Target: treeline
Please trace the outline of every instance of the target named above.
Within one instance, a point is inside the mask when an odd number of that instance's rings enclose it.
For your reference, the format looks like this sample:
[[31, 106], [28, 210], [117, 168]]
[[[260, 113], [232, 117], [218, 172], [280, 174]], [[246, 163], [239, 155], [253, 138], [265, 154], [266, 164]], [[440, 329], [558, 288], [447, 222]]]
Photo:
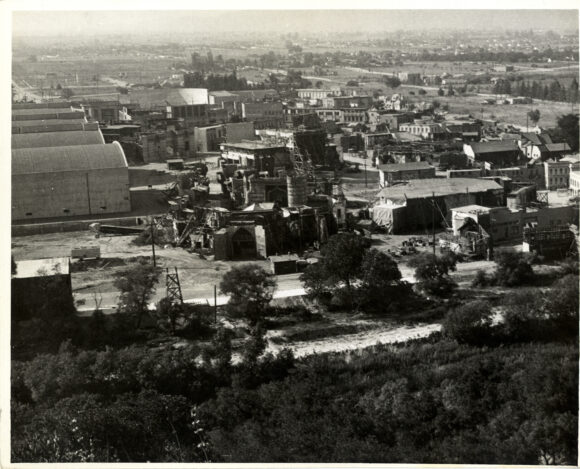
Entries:
[[450, 53], [442, 53], [426, 51], [416, 54], [411, 55], [414, 60], [435, 61], [447, 61], [451, 62], [466, 61], [474, 61], [494, 63], [506, 63], [537, 62], [548, 59], [555, 60], [569, 60], [578, 61], [578, 52], [569, 48], [561, 50], [554, 50], [550, 48], [541, 51], [535, 50], [531, 53], [527, 53], [518, 51], [498, 52], [488, 51], [482, 48], [476, 50], [472, 49], [463, 50], [460, 56]]
[[535, 99], [563, 102], [567, 102], [576, 103], [580, 101], [580, 95], [578, 86], [578, 82], [575, 77], [567, 88], [560, 84], [558, 80], [554, 80], [548, 84], [543, 85], [536, 81], [528, 82], [530, 81], [520, 80], [513, 83], [508, 80], [499, 80], [494, 86], [492, 91], [496, 94], [529, 97]]
[[244, 77], [238, 78], [235, 72], [231, 74], [217, 75], [211, 74], [205, 75], [200, 72], [192, 72], [184, 75], [184, 88], [206, 88], [211, 91], [221, 90], [232, 91], [258, 89], [264, 89], [264, 84], [249, 84]]

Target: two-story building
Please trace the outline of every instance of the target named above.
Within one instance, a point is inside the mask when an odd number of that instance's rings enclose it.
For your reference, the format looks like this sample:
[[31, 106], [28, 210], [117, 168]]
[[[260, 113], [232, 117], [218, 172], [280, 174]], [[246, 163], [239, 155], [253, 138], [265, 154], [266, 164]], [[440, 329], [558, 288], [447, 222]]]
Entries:
[[419, 119], [415, 119], [412, 123], [404, 123], [399, 126], [399, 131], [408, 133], [419, 136], [423, 139], [428, 140], [442, 140], [446, 138], [447, 134], [441, 125], [432, 121], [428, 121]]

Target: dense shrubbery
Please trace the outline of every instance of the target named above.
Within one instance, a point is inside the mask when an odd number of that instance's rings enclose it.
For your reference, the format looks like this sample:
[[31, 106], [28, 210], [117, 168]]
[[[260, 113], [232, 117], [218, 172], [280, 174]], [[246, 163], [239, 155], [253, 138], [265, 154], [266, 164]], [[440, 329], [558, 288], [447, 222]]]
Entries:
[[359, 235], [344, 233], [331, 237], [322, 252], [323, 258], [317, 263], [309, 266], [301, 276], [301, 280], [309, 297], [333, 309], [360, 310], [371, 313], [387, 313], [393, 311], [412, 296], [411, 288], [401, 280], [401, 274], [397, 264], [391, 256], [375, 249], [368, 249], [368, 241]]
[[[472, 282], [472, 287], [484, 287], [492, 285], [496, 285], [510, 287], [520, 286], [532, 283], [536, 278], [532, 265], [533, 258], [529, 254], [525, 254], [513, 252], [500, 252], [495, 254], [496, 270], [489, 274], [482, 270], [478, 270], [475, 277]], [[569, 263], [565, 263], [563, 269], [570, 271], [571, 268]], [[576, 267], [576, 273], [578, 272]]]
[[[439, 315], [449, 307], [441, 334], [400, 345], [381, 346], [354, 353], [316, 355], [297, 361], [289, 350], [282, 350], [275, 356], [266, 352], [263, 317], [296, 321], [316, 319], [306, 307], [285, 308], [268, 306], [272, 280], [260, 270], [236, 270], [225, 283], [238, 293], [237, 301], [254, 302], [249, 319], [252, 330], [233, 361], [233, 330], [219, 328], [208, 345], [138, 346], [148, 334], [134, 327], [147, 292], [127, 284], [123, 303], [128, 312], [107, 316], [97, 312], [88, 320], [67, 316], [53, 320], [52, 330], [61, 332], [44, 342], [23, 323], [14, 327], [19, 348], [31, 337], [33, 346], [47, 344], [46, 351], [25, 362], [12, 360], [12, 462], [128, 462], [151, 461], [180, 462], [367, 462], [529, 464], [575, 464], [577, 456], [578, 400], [578, 274], [567, 264], [562, 269], [574, 272], [559, 279], [548, 289], [520, 290], [505, 297], [501, 305], [479, 300], [460, 305], [456, 299], [438, 301], [428, 314]], [[329, 294], [360, 309], [385, 311], [403, 300], [405, 306], [424, 313], [428, 300], [406, 287], [394, 259], [365, 245], [364, 240], [353, 235], [335, 239], [322, 262], [308, 268], [303, 278], [310, 294], [319, 299]], [[162, 332], [191, 337], [210, 331], [205, 312], [162, 302], [155, 318]], [[456, 266], [454, 258], [425, 256], [416, 261], [417, 277], [424, 292], [443, 296], [454, 289], [448, 273]], [[531, 281], [529, 258], [499, 255], [495, 279], [503, 285]], [[260, 291], [248, 290], [250, 277], [266, 283]], [[141, 269], [148, 283], [155, 272]], [[65, 337], [74, 337], [74, 341], [55, 348]], [[490, 281], [480, 273], [478, 282]]]
[[476, 301], [468, 303], [450, 311], [446, 316], [443, 325], [444, 332], [450, 337], [455, 339], [460, 343], [468, 343], [474, 345], [491, 345], [499, 343], [506, 343], [532, 341], [544, 342], [557, 341], [576, 341], [578, 337], [578, 300], [579, 296], [578, 275], [569, 274], [557, 280], [547, 292], [537, 289], [529, 288], [511, 292], [503, 298], [501, 306], [496, 309], [497, 321], [492, 321], [492, 304], [485, 301]]
[[295, 363], [292, 354], [284, 350], [277, 356], [263, 355], [264, 344], [260, 329], [256, 329], [245, 345], [241, 363], [232, 366], [231, 336], [224, 330], [218, 331], [211, 347], [202, 353], [193, 346], [174, 350], [133, 347], [118, 350], [94, 351], [80, 351], [66, 342], [55, 355], [40, 355], [29, 362], [12, 361], [12, 453], [13, 461], [43, 462], [98, 461], [206, 461], [215, 457], [196, 424], [190, 413], [194, 406], [214, 396], [218, 388], [234, 384], [244, 389], [254, 388], [270, 381], [284, 379]]
[[220, 389], [216, 398], [200, 406], [200, 414], [211, 430], [211, 441], [216, 452], [222, 454], [227, 462], [330, 462], [488, 463], [535, 464], [546, 461], [575, 463], [577, 452], [576, 437], [577, 417], [577, 351], [573, 346], [555, 345], [527, 345], [490, 349], [477, 349], [444, 341], [433, 344], [409, 345], [396, 349], [386, 346], [351, 357], [347, 363], [342, 355], [311, 357], [285, 380], [262, 385], [254, 390], [245, 390], [235, 387]]

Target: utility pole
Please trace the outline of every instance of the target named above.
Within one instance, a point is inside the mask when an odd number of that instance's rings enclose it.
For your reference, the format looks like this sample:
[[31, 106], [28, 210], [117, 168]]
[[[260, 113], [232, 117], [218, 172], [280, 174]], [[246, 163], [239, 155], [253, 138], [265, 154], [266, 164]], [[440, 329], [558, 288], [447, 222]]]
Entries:
[[436, 254], [435, 243], [435, 195], [433, 191], [432, 196], [432, 236], [433, 256], [437, 255]]
[[364, 161], [364, 168], [365, 184], [365, 188], [369, 187], [368, 186], [367, 179], [367, 171], [366, 158]]
[[153, 227], [154, 219], [155, 218], [151, 217], [150, 228], [151, 244], [152, 250], [153, 264], [155, 268], [156, 266], [156, 262], [155, 247], [154, 234]]
[[217, 324], [217, 285], [214, 285], [214, 323]]

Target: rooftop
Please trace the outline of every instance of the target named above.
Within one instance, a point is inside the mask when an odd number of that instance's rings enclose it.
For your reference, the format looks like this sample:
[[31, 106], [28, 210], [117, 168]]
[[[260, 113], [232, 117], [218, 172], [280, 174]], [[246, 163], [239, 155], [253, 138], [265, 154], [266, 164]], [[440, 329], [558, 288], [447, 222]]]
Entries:
[[563, 161], [573, 163], [579, 163], [580, 161], [580, 154], [575, 154], [573, 155], [569, 155], [564, 157], [559, 161]]
[[65, 106], [63, 103], [62, 107], [56, 108], [38, 108], [12, 109], [12, 116], [25, 116], [41, 114], [64, 113], [74, 111], [70, 106]]
[[68, 257], [63, 257], [61, 258], [52, 258], [33, 260], [24, 260], [16, 261], [17, 271], [13, 278], [30, 278], [55, 275], [69, 275], [69, 263], [70, 261]]
[[570, 151], [571, 149], [568, 143], [547, 143], [545, 146], [548, 151], [551, 152]]
[[519, 149], [516, 141], [510, 140], [504, 141], [478, 142], [476, 142], [469, 144], [473, 150], [474, 153], [479, 154], [486, 153], [507, 152], [518, 151]]
[[102, 134], [99, 130], [90, 131], [74, 130], [75, 131], [46, 132], [15, 134], [12, 135], [12, 149], [49, 147], [58, 147], [80, 145], [105, 144]]
[[223, 143], [222, 146], [226, 148], [236, 149], [253, 150], [278, 149], [286, 146], [282, 143], [271, 143], [258, 141], [254, 142], [246, 141], [247, 142], [229, 143]]
[[443, 196], [461, 193], [468, 193], [485, 192], [489, 190], [503, 190], [501, 186], [493, 180], [470, 178], [426, 178], [428, 179], [411, 180], [403, 184], [399, 184], [384, 188], [376, 195], [385, 199], [398, 200], [425, 198], [429, 198], [433, 196]]
[[408, 162], [410, 163], [396, 164], [383, 164], [378, 166], [379, 170], [386, 172], [393, 172], [409, 170], [428, 169], [435, 168], [426, 162]]
[[138, 104], [143, 109], [147, 109], [152, 107], [175, 106], [187, 106], [208, 104], [208, 90], [201, 88], [163, 88], [161, 89], [153, 89], [133, 91], [129, 94], [129, 99], [132, 104]]
[[209, 91], [209, 95], [213, 96], [224, 97], [233, 97], [237, 96], [237, 94], [227, 91]]
[[57, 118], [42, 119], [38, 120], [37, 119], [31, 120], [20, 120], [12, 122], [12, 127], [18, 127], [41, 126], [56, 126], [61, 125], [80, 124], [88, 122], [84, 117], [82, 118], [59, 119]]
[[66, 171], [80, 171], [119, 168], [127, 168], [127, 162], [121, 146], [117, 141], [110, 144], [102, 144], [67, 146], [38, 148], [25, 148], [12, 150], [12, 175], [24, 174], [47, 173]]
[[450, 210], [465, 213], [489, 213], [491, 210], [491, 208], [479, 205], [474, 204], [460, 207], [455, 207]]

